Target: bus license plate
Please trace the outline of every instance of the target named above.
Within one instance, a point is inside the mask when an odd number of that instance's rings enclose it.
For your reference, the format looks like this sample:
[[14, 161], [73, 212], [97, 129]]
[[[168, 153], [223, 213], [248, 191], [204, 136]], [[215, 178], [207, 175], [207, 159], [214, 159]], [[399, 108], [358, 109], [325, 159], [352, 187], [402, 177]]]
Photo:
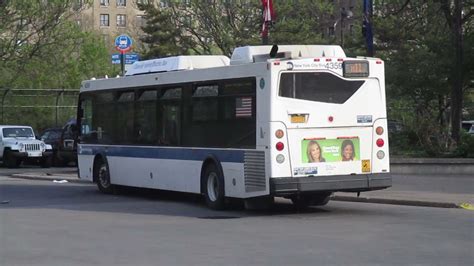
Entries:
[[362, 160], [362, 172], [369, 172], [371, 171], [370, 160]]
[[306, 122], [305, 115], [291, 115], [291, 123], [304, 123]]

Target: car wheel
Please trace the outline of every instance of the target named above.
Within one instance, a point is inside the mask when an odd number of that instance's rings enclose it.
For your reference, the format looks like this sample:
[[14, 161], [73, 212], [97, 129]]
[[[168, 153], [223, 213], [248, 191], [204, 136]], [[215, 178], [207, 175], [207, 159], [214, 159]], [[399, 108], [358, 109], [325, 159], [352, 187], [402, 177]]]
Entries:
[[220, 172], [214, 164], [209, 164], [206, 168], [204, 172], [203, 181], [203, 190], [207, 205], [212, 209], [221, 210], [225, 208], [225, 195], [224, 178]]
[[12, 155], [10, 151], [6, 151], [4, 155], [4, 164], [9, 168], [15, 168], [19, 166], [21, 162], [21, 161], [17, 159]]
[[113, 193], [113, 186], [110, 181], [110, 175], [107, 163], [103, 160], [99, 159], [96, 164], [94, 168], [95, 169], [94, 178], [96, 180], [97, 184], [99, 190], [104, 193], [109, 194]]
[[40, 164], [42, 168], [50, 168], [52, 165], [52, 159], [53, 161], [52, 157], [47, 157], [42, 159]]
[[58, 158], [58, 154], [57, 151], [54, 151], [52, 157], [52, 165], [55, 166], [59, 166], [61, 165], [61, 161], [59, 157]]

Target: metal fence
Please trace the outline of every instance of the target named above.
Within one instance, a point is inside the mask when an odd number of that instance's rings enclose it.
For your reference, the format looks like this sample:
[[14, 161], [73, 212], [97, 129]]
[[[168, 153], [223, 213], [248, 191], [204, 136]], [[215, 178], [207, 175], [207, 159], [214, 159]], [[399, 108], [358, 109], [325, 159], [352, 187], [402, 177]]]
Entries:
[[38, 132], [51, 127], [61, 127], [70, 119], [76, 116], [78, 98], [79, 90], [51, 89], [16, 89], [0, 88], [1, 102], [1, 124], [30, 125]]

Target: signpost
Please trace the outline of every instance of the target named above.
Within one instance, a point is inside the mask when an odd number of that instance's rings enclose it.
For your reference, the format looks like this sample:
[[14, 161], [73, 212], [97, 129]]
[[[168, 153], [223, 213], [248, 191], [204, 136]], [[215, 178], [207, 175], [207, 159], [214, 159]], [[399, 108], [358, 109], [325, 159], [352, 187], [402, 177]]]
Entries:
[[118, 51], [120, 51], [120, 55], [121, 69], [122, 76], [124, 75], [125, 67], [125, 59], [124, 54], [132, 49], [131, 48], [133, 42], [131, 38], [127, 35], [119, 35], [115, 40], [115, 46]]
[[[125, 65], [127, 65], [135, 63], [137, 61], [139, 61], [139, 55], [135, 53], [129, 53], [124, 55], [125, 59]], [[117, 54], [119, 53], [115, 54], [112, 54], [111, 59], [112, 64], [121, 64], [121, 54]]]

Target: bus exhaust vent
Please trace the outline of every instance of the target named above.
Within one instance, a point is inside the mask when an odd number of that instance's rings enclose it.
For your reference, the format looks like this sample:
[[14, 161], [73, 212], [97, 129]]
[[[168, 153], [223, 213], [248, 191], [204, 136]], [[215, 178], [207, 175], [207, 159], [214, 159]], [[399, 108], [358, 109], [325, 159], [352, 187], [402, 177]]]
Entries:
[[244, 160], [244, 167], [245, 189], [246, 192], [251, 192], [262, 191], [266, 190], [265, 165], [265, 153], [262, 151], [245, 151]]

